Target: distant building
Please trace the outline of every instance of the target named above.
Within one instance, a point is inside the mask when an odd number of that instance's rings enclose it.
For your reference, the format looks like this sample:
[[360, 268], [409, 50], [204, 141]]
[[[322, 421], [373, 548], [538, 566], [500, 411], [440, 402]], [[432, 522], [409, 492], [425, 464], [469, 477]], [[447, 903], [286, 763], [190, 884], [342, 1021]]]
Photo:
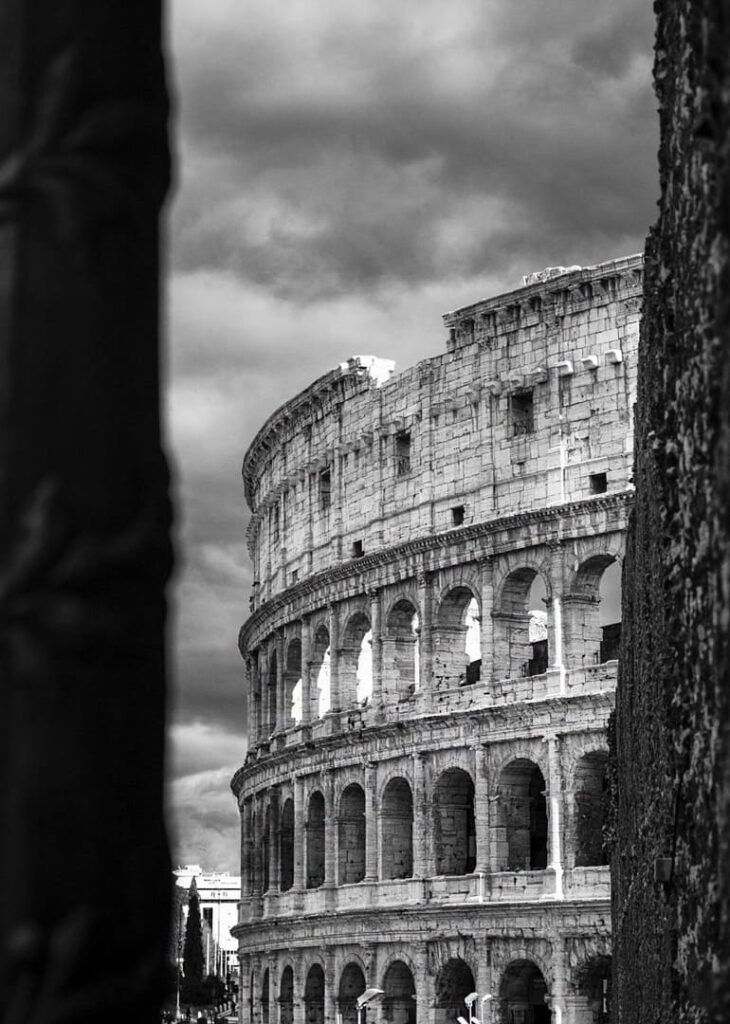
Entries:
[[[231, 929], [237, 922], [237, 907], [240, 896], [241, 877], [225, 873], [205, 872], [200, 865], [194, 864], [176, 868], [173, 873], [176, 880], [176, 886], [187, 891], [194, 877], [198, 891], [203, 929], [204, 954], [206, 962], [206, 973], [213, 973], [222, 976], [232, 972], [238, 972], [237, 941], [231, 934]], [[187, 903], [180, 907], [180, 919], [175, 928], [184, 934], [184, 925], [187, 915]]]
[[[620, 581], [626, 526], [632, 503], [632, 422], [642, 286], [642, 258], [636, 255], [584, 268], [549, 268], [512, 292], [446, 314], [447, 351], [396, 375], [389, 361], [360, 355], [340, 365], [273, 413], [255, 438], [242, 463], [254, 574], [251, 614], [239, 637], [247, 668], [249, 754], [233, 779], [242, 825], [242, 893], [237, 925], [245, 1024], [357, 1024], [366, 1015], [371, 1024], [453, 1024], [459, 1016], [498, 1024], [607, 1024], [611, 994], [610, 873], [602, 838], [607, 801], [608, 719], [614, 704], [621, 625]], [[358, 1001], [372, 988], [377, 993], [365, 1011]]]

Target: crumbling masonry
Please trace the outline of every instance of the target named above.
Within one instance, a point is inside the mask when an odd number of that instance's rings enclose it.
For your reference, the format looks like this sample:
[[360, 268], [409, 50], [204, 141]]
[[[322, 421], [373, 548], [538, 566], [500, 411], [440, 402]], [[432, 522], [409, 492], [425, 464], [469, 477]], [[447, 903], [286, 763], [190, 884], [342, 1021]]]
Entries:
[[610, 996], [610, 893], [602, 830], [606, 802], [607, 722], [614, 700], [620, 627], [619, 580], [631, 490], [632, 412], [642, 275], [640, 256], [533, 276], [518, 290], [446, 315], [447, 351], [396, 376], [388, 362], [358, 356], [326, 375], [273, 414], [247, 451], [243, 468], [255, 578], [252, 612], [239, 637], [248, 677], [249, 754], [231, 783], [240, 805], [242, 894], [238, 927], [244, 1024], [356, 1024], [356, 997], [370, 986], [384, 990], [366, 1009], [370, 1020], [399, 1024], [452, 1024], [470, 992], [493, 996], [472, 1011], [490, 1022], [584, 1024], [606, 1021]]

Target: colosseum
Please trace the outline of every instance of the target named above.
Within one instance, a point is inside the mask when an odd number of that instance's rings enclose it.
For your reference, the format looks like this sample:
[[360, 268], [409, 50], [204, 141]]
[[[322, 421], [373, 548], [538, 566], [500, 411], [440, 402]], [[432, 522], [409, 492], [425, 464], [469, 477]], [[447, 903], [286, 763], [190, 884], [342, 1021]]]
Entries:
[[631, 497], [632, 419], [643, 263], [638, 255], [584, 268], [556, 268], [526, 277], [521, 288], [445, 315], [446, 352], [395, 375], [393, 362], [368, 356], [351, 358], [277, 410], [260, 430], [243, 460], [244, 488], [252, 515], [248, 538], [255, 571], [251, 612], [239, 635], [248, 681], [249, 751], [231, 784], [240, 807], [242, 891], [237, 924], [244, 1024], [592, 1024], [607, 1021], [610, 996], [610, 880], [602, 838], [606, 802], [607, 724], [614, 700], [620, 627], [620, 567]]

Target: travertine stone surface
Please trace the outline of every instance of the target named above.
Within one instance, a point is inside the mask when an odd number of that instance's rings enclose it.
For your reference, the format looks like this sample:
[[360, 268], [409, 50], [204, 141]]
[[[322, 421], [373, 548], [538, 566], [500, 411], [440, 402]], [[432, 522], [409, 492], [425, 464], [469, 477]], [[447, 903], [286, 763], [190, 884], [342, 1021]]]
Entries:
[[630, 475], [631, 430], [642, 272], [640, 256], [538, 278], [513, 292], [446, 315], [447, 352], [396, 375], [388, 362], [363, 356], [348, 361], [278, 410], [262, 428], [244, 459], [244, 487], [253, 515], [249, 540], [257, 574], [251, 613], [239, 636], [248, 682], [249, 755], [232, 782], [241, 810], [243, 888], [238, 926], [245, 1020], [260, 1024], [355, 1022], [355, 996], [371, 985], [386, 993], [367, 1008], [371, 1020], [445, 1024], [464, 1012], [464, 995], [490, 990], [493, 1022], [521, 1012], [525, 1023], [591, 1024], [600, 1019], [610, 972], [609, 877], [600, 839], [605, 807], [606, 726], [614, 701], [619, 614], [616, 591], [632, 494]]

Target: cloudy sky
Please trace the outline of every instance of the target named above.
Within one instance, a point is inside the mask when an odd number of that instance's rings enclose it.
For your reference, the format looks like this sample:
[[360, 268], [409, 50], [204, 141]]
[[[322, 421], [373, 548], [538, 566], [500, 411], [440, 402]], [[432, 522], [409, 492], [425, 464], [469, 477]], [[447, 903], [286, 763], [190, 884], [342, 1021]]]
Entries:
[[655, 215], [657, 127], [651, 76], [653, 18], [650, 0], [293, 0], [170, 0], [171, 79], [177, 98], [178, 183], [169, 221], [167, 432], [177, 479], [180, 557], [173, 619], [174, 677], [170, 798], [175, 860], [238, 873], [237, 816], [228, 781], [246, 752], [246, 729], [242, 666], [237, 651], [237, 632], [247, 613], [251, 573], [245, 545], [246, 515], [240, 481], [242, 454], [263, 420], [286, 399], [351, 354], [370, 353], [395, 359], [401, 368], [443, 350], [442, 312], [518, 286], [523, 274], [551, 265], [589, 264], [639, 251]]

